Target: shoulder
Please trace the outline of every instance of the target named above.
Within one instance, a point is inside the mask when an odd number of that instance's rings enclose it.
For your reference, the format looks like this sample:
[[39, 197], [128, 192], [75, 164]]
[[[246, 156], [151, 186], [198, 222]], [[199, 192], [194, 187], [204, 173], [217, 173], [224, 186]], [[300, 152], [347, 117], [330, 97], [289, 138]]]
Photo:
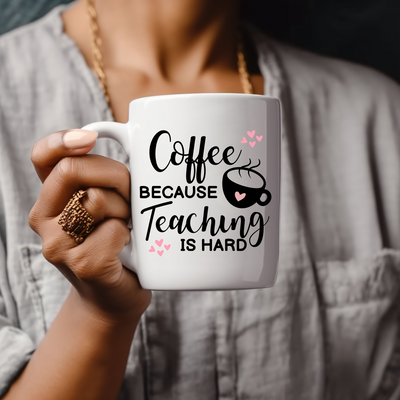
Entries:
[[400, 102], [400, 85], [387, 76], [371, 68], [347, 61], [324, 56], [300, 49], [260, 35], [260, 41], [266, 45], [261, 47], [265, 51], [269, 49], [275, 52], [284, 74], [285, 79], [292, 95], [310, 96], [320, 100], [320, 106], [327, 105], [332, 109], [339, 109], [345, 112], [351, 110], [357, 116], [369, 113], [375, 108], [381, 108], [387, 106], [392, 102]]
[[[298, 164], [294, 173], [303, 186], [303, 191], [310, 208], [308, 213], [315, 236], [315, 245], [322, 254], [331, 254], [331, 246], [323, 249], [324, 243], [318, 238], [327, 231], [326, 244], [341, 230], [343, 238], [348, 238], [348, 232], [354, 232], [349, 244], [355, 246], [342, 252], [353, 255], [355, 248], [368, 252], [370, 244], [382, 242], [386, 247], [399, 248], [400, 226], [400, 213], [398, 205], [400, 189], [400, 87], [396, 82], [383, 74], [370, 68], [349, 62], [315, 54], [280, 43], [260, 34], [257, 39], [261, 69], [271, 70], [271, 58], [275, 60], [275, 71], [272, 67], [272, 79], [280, 80], [278, 94], [281, 99], [286, 137]], [[336, 226], [328, 229], [325, 217], [318, 219], [318, 215], [333, 215]], [[369, 237], [365, 232], [363, 226], [370, 226]], [[383, 234], [380, 229], [385, 226]]]
[[[44, 16], [37, 20], [12, 30], [0, 36], [0, 47], [2, 56], [12, 56], [14, 47], [14, 53], [20, 50], [24, 50], [29, 53], [41, 48], [45, 48], [50, 45], [56, 40], [57, 36], [61, 36], [63, 29], [63, 24], [60, 15], [67, 7], [66, 5], [61, 5], [54, 8]], [[23, 54], [19, 53], [19, 57], [23, 57]]]
[[[17, 159], [25, 161], [29, 156], [33, 143], [45, 135], [69, 126], [80, 126], [82, 122], [90, 111], [89, 104], [93, 104], [92, 86], [95, 81], [91, 76], [91, 71], [85, 69], [85, 62], [74, 43], [63, 31], [63, 24], [60, 14], [64, 6], [54, 9], [41, 19], [0, 36], [0, 147], [6, 152], [5, 157]], [[11, 141], [17, 142], [19, 146], [10, 146]]]
[[398, 110], [400, 103], [400, 88], [399, 84], [387, 76], [371, 68], [350, 62], [316, 54], [287, 45], [267, 37], [258, 32], [254, 32], [259, 53], [259, 57], [261, 66], [271, 64], [271, 58], [275, 59], [277, 75], [284, 93], [288, 95], [296, 125], [301, 125], [306, 122], [307, 116], [319, 125], [320, 134], [333, 130], [332, 139], [340, 142], [341, 138], [347, 140], [350, 135], [355, 140], [364, 141], [372, 139], [375, 135], [379, 135], [382, 140], [399, 141], [400, 135], [399, 127], [400, 123], [400, 114]]
[[29, 131], [31, 140], [36, 140], [46, 133], [57, 130], [61, 127], [70, 125], [73, 117], [83, 117], [87, 111], [87, 104], [93, 103], [93, 88], [96, 82], [74, 42], [64, 32], [63, 22], [60, 14], [67, 6], [63, 5], [55, 8], [41, 19], [0, 36], [0, 140], [3, 136], [20, 134], [24, 139]]
[[40, 19], [34, 22], [13, 30], [0, 36], [0, 85], [1, 89], [0, 100], [6, 96], [11, 96], [19, 91], [23, 92], [23, 87], [32, 87], [32, 81], [40, 82], [42, 77], [51, 76], [51, 70], [65, 58], [63, 50], [63, 42], [62, 38], [63, 30], [60, 14], [65, 7], [60, 5]]

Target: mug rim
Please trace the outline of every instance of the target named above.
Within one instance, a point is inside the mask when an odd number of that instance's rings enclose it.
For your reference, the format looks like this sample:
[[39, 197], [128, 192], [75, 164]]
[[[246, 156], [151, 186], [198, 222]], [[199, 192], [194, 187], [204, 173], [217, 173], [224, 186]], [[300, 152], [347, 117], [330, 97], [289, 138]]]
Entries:
[[208, 97], [217, 98], [228, 98], [257, 99], [255, 98], [262, 99], [270, 99], [279, 101], [278, 98], [266, 95], [253, 94], [237, 93], [210, 93], [204, 92], [206, 93], [182, 93], [174, 94], [156, 95], [140, 97], [132, 100], [129, 104], [131, 106], [133, 103], [138, 102], [145, 100], [151, 100], [155, 99], [159, 100], [168, 99], [172, 99], [196, 98]]

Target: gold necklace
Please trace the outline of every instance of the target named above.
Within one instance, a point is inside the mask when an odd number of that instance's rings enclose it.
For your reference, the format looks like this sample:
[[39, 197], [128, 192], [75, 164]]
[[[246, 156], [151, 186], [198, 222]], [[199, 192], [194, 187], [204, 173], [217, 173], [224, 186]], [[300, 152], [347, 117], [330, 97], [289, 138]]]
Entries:
[[[104, 68], [103, 58], [101, 50], [102, 42], [99, 33], [99, 28], [97, 18], [97, 13], [94, 4], [94, 0], [87, 0], [87, 10], [89, 18], [89, 22], [91, 33], [91, 39], [92, 57], [93, 67], [98, 79], [106, 100], [111, 111], [111, 105]], [[254, 92], [243, 51], [243, 45], [241, 35], [239, 37], [237, 51], [237, 64], [241, 82], [245, 94], [253, 94]]]

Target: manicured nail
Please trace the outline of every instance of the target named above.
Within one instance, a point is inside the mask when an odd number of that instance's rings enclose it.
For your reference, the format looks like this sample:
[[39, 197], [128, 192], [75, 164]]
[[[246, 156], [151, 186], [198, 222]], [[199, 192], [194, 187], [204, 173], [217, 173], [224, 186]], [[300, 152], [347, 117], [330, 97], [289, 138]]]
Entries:
[[76, 149], [85, 147], [95, 142], [98, 136], [98, 133], [94, 131], [78, 129], [73, 129], [65, 132], [62, 138], [64, 144], [67, 148], [72, 149]]

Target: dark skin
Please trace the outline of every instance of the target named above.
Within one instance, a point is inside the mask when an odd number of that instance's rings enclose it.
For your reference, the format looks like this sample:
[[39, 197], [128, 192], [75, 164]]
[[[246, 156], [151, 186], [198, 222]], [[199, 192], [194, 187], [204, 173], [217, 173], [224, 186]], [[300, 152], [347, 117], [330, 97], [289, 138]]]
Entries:
[[[165, 2], [158, 0], [145, 1], [117, 0], [112, 3], [108, 0], [98, 0], [96, 7], [103, 46], [104, 65], [113, 113], [117, 122], [126, 122], [128, 118], [128, 105], [133, 99], [146, 96], [179, 93], [214, 92], [243, 93], [237, 66], [237, 41], [239, 5], [237, 1], [225, 0], [216, 2], [211, 0], [177, 0]], [[65, 31], [77, 44], [89, 66], [93, 66], [90, 41], [90, 31], [87, 19], [85, 2], [81, 1], [64, 14]], [[250, 40], [245, 36], [245, 53], [255, 94], [263, 94], [263, 79], [257, 67], [255, 51]]]
[[[97, 155], [87, 155], [95, 143], [86, 143], [75, 149], [66, 139], [67, 132], [56, 132], [36, 143], [32, 151], [32, 161], [43, 184], [40, 195], [30, 214], [30, 225], [43, 239], [43, 255], [72, 282], [72, 290], [46, 335], [23, 372], [5, 396], [6, 400], [18, 399], [43, 400], [83, 399], [87, 400], [116, 399], [121, 385], [132, 340], [140, 317], [150, 303], [151, 293], [141, 288], [136, 275], [124, 268], [117, 256], [130, 239], [127, 223], [130, 217], [129, 198], [129, 172], [123, 164]], [[128, 104], [135, 98], [154, 95], [195, 92], [220, 92], [243, 93], [236, 62], [238, 18], [238, 3], [231, 0], [134, 0], [96, 0], [96, 6], [103, 44], [104, 63], [113, 113], [116, 121], [126, 122], [128, 118]], [[74, 192], [81, 188], [89, 189], [83, 205], [95, 219], [96, 228], [80, 246], [62, 231], [57, 223], [59, 215]], [[91, 66], [90, 31], [87, 18], [85, 1], [81, 0], [63, 14], [65, 31], [79, 47], [89, 66]], [[246, 53], [255, 93], [263, 94], [263, 79], [256, 67], [254, 52], [249, 41], [245, 41]]]

